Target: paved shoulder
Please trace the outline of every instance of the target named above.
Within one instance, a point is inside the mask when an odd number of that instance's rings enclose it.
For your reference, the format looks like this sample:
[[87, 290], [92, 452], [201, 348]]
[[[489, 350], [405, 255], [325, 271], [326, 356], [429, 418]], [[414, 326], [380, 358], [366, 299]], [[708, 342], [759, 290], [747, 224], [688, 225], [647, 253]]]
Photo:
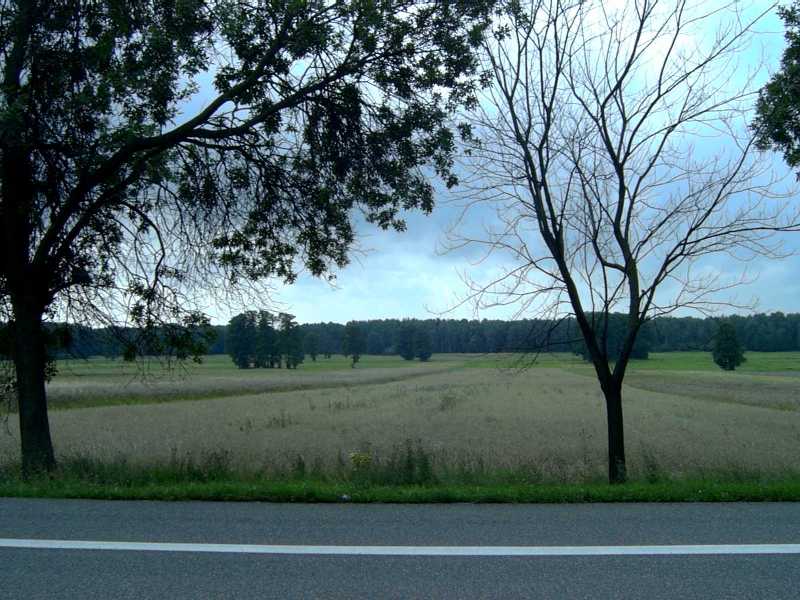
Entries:
[[[12, 598], [532, 598], [795, 598], [800, 555], [800, 504], [434, 505], [306, 505], [9, 500], [0, 500], [0, 539], [24, 541], [15, 547], [0, 547], [6, 583]], [[700, 547], [722, 549], [717, 553], [691, 551]], [[636, 553], [618, 550], [638, 546]], [[304, 549], [290, 553], [280, 548]]]

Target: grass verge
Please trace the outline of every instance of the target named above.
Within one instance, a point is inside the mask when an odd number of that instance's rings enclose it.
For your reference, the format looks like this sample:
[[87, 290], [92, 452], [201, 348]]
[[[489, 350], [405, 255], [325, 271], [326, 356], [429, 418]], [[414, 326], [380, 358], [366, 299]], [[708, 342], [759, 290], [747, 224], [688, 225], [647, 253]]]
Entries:
[[352, 477], [342, 480], [299, 478], [290, 475], [267, 477], [255, 474], [237, 474], [227, 470], [192, 470], [185, 467], [157, 467], [103, 466], [89, 470], [86, 465], [71, 464], [50, 475], [23, 479], [17, 467], [0, 470], [0, 497], [101, 499], [106, 500], [169, 500], [304, 502], [409, 503], [580, 503], [603, 502], [704, 502], [757, 501], [800, 501], [800, 477], [795, 475], [773, 480], [745, 479], [730, 480], [709, 478], [656, 481], [637, 481], [615, 486], [604, 483], [540, 483], [502, 482], [496, 476], [491, 484], [437, 481], [420, 484], [389, 484]]

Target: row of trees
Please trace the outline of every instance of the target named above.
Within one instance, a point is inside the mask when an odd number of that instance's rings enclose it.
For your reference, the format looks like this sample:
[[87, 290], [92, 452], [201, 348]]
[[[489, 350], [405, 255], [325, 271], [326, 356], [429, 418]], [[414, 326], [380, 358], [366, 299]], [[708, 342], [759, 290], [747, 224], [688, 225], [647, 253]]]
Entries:
[[[328, 343], [321, 348], [319, 333], [313, 328], [304, 329], [296, 324], [293, 315], [282, 313], [275, 315], [263, 310], [246, 312], [233, 317], [225, 331], [225, 350], [239, 368], [279, 368], [284, 364], [289, 368], [296, 368], [308, 353], [314, 362], [320, 353], [327, 357], [335, 352], [351, 358], [353, 368], [359, 361], [361, 356], [367, 352], [366, 338], [361, 325], [353, 320], [343, 327], [337, 325], [336, 332], [325, 336], [325, 341], [335, 340], [336, 334], [341, 333], [341, 341], [337, 344]], [[430, 333], [415, 321], [406, 320], [398, 330], [395, 349], [406, 360], [417, 358], [421, 361], [428, 361], [432, 354]]]
[[430, 330], [424, 326], [424, 322], [420, 322], [408, 320], [402, 323], [397, 333], [396, 352], [405, 360], [410, 361], [416, 358], [423, 362], [427, 362], [430, 358], [432, 354], [432, 343]]
[[[431, 353], [475, 353], [551, 351], [567, 351], [582, 353], [584, 348], [573, 320], [557, 323], [540, 320], [523, 320], [383, 319], [377, 320], [355, 321], [363, 341], [360, 355], [400, 355], [411, 359], [419, 357], [416, 347]], [[661, 317], [645, 324], [634, 346], [634, 358], [646, 358], [649, 352], [709, 350], [721, 320], [730, 323], [745, 351], [800, 351], [800, 313], [775, 313], [744, 316], [734, 315], [721, 318]], [[159, 354], [176, 345], [170, 341], [182, 329], [155, 331], [146, 336], [137, 328], [94, 328], [53, 324], [47, 327], [50, 353], [54, 357], [84, 357], [95, 356], [122, 357], [134, 351], [146, 354]], [[345, 324], [331, 323], [300, 324], [296, 327], [302, 335], [304, 353], [316, 361], [318, 355], [344, 354]], [[204, 342], [206, 354], [228, 354], [228, 337], [231, 326], [209, 326], [194, 329], [193, 339], [196, 346]], [[609, 339], [610, 355], [615, 355], [619, 350], [624, 318], [618, 314], [610, 317]], [[281, 321], [274, 315], [273, 328]]]
[[[319, 334], [314, 330], [305, 331], [294, 320], [293, 314], [281, 313], [274, 315], [267, 311], [247, 311], [232, 318], [226, 330], [225, 346], [234, 363], [240, 368], [280, 368], [284, 363], [287, 369], [295, 368], [304, 361], [305, 352], [315, 361], [319, 351]], [[403, 320], [396, 330], [395, 352], [408, 361], [418, 358], [422, 362], [428, 361], [432, 354], [431, 334], [427, 326], [431, 321]], [[713, 360], [724, 370], [733, 370], [744, 361], [744, 349], [739, 340], [735, 326], [730, 320], [719, 320], [714, 323], [715, 331], [706, 345], [712, 353]], [[353, 369], [367, 350], [366, 340], [361, 325], [351, 320], [344, 326], [340, 353], [351, 358]], [[623, 342], [624, 315], [615, 315], [609, 322], [611, 331], [606, 336], [610, 343], [609, 355], [618, 356]], [[588, 361], [591, 360], [586, 345], [578, 339], [571, 342], [564, 340], [562, 349], [568, 347]], [[637, 346], [631, 354], [631, 358], [648, 358], [646, 335], [640, 335], [637, 341]], [[527, 348], [531, 351], [548, 351], [545, 346]], [[329, 357], [333, 349], [326, 347], [325, 356]], [[557, 329], [554, 324], [550, 323], [550, 329]]]

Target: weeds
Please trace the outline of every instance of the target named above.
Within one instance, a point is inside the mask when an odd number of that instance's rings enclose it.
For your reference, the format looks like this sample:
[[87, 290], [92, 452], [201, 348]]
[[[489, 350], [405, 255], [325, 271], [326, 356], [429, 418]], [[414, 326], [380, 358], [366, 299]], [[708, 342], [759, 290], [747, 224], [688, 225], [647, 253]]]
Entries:
[[[177, 457], [172, 464], [160, 466], [136, 466], [122, 460], [102, 463], [82, 458], [62, 459], [58, 470], [51, 474], [24, 480], [17, 465], [0, 468], [0, 496], [71, 498], [176, 500], [250, 500], [320, 502], [507, 502], [742, 501], [800, 501], [800, 473], [790, 474], [780, 478], [763, 479], [759, 477], [747, 479], [741, 474], [729, 481], [724, 475], [675, 479], [665, 482], [632, 481], [627, 484], [612, 486], [599, 481], [567, 484], [536, 482], [537, 471], [476, 471], [480, 463], [472, 463], [458, 476], [451, 470], [443, 480], [433, 477], [429, 455], [410, 443], [399, 449], [395, 462], [361, 458], [346, 469], [348, 476], [340, 479], [310, 474], [303, 457], [297, 456], [292, 471], [285, 476], [266, 477], [263, 473], [233, 471], [225, 454], [208, 455], [198, 461]], [[387, 480], [385, 469], [399, 461], [406, 466]]]
[[298, 422], [284, 410], [281, 410], [280, 414], [276, 416], [272, 416], [266, 421], [265, 426], [266, 429], [272, 429], [277, 428], [284, 429]]
[[367, 399], [352, 399], [349, 394], [345, 399], [328, 399], [328, 411], [332, 413], [337, 411], [357, 409], [370, 407], [375, 408], [375, 401]]
[[644, 480], [649, 483], [654, 483], [666, 481], [670, 478], [660, 465], [654, 451], [649, 446], [642, 444], [640, 454], [642, 462], [642, 468]]
[[273, 415], [267, 418], [260, 424], [257, 420], [250, 417], [245, 418], [238, 426], [238, 430], [243, 433], [248, 434], [262, 430], [277, 429], [285, 429], [293, 425], [298, 424], [298, 420], [291, 415], [286, 410], [281, 410], [278, 415]]
[[459, 396], [452, 392], [444, 392], [440, 397], [438, 409], [441, 411], [446, 411], [454, 409], [459, 402], [460, 399]]
[[292, 474], [293, 478], [298, 479], [303, 479], [306, 475], [306, 464], [304, 459], [301, 455], [297, 455], [292, 467]]

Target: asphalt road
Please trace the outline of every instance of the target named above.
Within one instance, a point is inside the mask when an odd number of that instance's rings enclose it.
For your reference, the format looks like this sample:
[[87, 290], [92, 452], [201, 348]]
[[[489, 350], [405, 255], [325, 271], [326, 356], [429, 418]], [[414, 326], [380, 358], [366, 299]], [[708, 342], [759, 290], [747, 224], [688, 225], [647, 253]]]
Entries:
[[[662, 598], [800, 598], [800, 554], [621, 556], [345, 556], [101, 550], [35, 549], [0, 547], [1, 579], [0, 598], [138, 598], [200, 599], [205, 598]], [[730, 544], [800, 544], [800, 504], [432, 505], [303, 505], [22, 500], [0, 499], [0, 538], [137, 542], [346, 546], [598, 546]]]

